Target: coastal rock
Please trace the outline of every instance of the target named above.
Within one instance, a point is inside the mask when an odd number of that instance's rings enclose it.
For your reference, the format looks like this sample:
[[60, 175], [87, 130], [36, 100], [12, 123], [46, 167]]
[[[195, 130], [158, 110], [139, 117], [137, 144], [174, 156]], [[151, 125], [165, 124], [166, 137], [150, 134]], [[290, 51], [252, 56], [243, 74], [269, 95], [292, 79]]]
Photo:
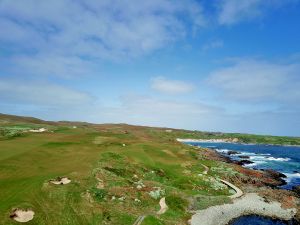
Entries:
[[267, 170], [263, 170], [263, 171], [273, 178], [276, 179], [281, 178], [285, 178], [288, 177], [284, 174], [274, 170], [270, 169], [265, 169]]
[[245, 160], [237, 161], [236, 164], [241, 165], [253, 164], [254, 162], [246, 159]]
[[231, 150], [226, 153], [229, 155], [241, 154], [239, 153], [241, 152]]
[[239, 158], [244, 159], [249, 159], [250, 157], [251, 156], [243, 155], [241, 156], [239, 156]]
[[286, 178], [286, 175], [283, 174], [277, 171], [272, 170], [270, 169], [265, 169], [267, 170], [263, 170], [267, 177], [269, 177], [279, 182], [278, 186], [285, 185], [286, 183], [286, 181], [282, 178]]
[[294, 186], [292, 189], [293, 193], [294, 191], [299, 198], [300, 196], [300, 185], [298, 186]]

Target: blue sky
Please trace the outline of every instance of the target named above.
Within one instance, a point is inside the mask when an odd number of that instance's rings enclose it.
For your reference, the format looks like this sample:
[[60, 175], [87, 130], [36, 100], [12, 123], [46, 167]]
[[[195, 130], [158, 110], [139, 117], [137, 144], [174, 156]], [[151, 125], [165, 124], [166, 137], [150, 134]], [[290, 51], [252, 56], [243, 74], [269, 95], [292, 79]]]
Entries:
[[33, 116], [50, 120], [77, 120], [101, 123], [123, 123], [180, 128], [199, 130], [300, 136], [300, 0], [132, 0], [128, 1], [116, 0], [54, 0], [50, 1], [30, 0], [23, 1], [13, 0], [0, 0], [0, 112], [12, 114]]

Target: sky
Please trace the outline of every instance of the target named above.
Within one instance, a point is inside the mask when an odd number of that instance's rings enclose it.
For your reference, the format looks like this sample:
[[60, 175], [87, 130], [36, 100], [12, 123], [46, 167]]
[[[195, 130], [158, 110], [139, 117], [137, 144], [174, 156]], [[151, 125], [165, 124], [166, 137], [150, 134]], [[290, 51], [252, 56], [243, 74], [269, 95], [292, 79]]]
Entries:
[[123, 123], [194, 130], [249, 133], [294, 136], [300, 136], [300, 0], [102, 0], [53, 0], [49, 1], [33, 0], [0, 0], [0, 112], [10, 114], [32, 116], [48, 120], [72, 120], [99, 123]]

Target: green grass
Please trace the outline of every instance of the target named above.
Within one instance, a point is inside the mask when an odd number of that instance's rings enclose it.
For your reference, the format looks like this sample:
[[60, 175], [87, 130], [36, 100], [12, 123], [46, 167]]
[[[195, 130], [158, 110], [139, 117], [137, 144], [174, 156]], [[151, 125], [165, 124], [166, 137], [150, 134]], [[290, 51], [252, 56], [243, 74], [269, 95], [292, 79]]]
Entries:
[[[188, 199], [198, 195], [209, 196], [215, 200], [197, 203], [199, 208], [222, 202], [229, 194], [228, 190], [213, 190], [211, 182], [198, 175], [204, 168], [199, 163], [198, 156], [199, 152], [193, 148], [168, 139], [165, 135], [160, 136], [158, 130], [149, 132], [149, 128], [144, 128], [125, 125], [103, 125], [99, 126], [87, 125], [73, 129], [72, 125], [60, 124], [55, 125], [51, 124], [51, 129], [55, 132], [35, 133], [27, 133], [23, 136], [0, 140], [0, 224], [17, 224], [8, 217], [10, 210], [16, 207], [34, 209], [35, 217], [29, 224], [73, 225], [82, 224], [133, 224], [136, 218], [141, 215], [148, 215], [142, 224], [185, 224], [190, 216], [188, 212]], [[153, 199], [149, 193], [159, 187], [162, 191], [162, 196], [165, 196], [170, 209], [163, 215], [159, 216], [155, 214], [159, 209], [159, 199]], [[222, 168], [213, 170], [207, 177], [211, 176], [215, 177], [227, 175], [223, 171], [232, 172], [225, 164], [207, 160], [201, 160], [201, 163], [214, 168]], [[66, 176], [73, 181], [67, 185], [52, 185], [48, 181], [59, 176]], [[46, 127], [47, 124], [19, 124], [15, 125], [10, 121], [9, 128], [18, 130], [29, 127]], [[104, 183], [104, 188], [96, 188], [100, 180]], [[140, 189], [136, 188], [140, 184], [145, 185]]]

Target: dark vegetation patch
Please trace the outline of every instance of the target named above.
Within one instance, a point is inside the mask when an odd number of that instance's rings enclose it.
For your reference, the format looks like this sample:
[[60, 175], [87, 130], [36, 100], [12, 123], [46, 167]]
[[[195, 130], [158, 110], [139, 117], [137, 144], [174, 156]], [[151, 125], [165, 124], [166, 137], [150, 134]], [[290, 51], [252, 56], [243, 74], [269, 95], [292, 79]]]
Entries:
[[164, 225], [165, 223], [154, 216], [150, 215], [146, 217], [143, 222], [143, 225]]
[[230, 202], [230, 199], [226, 196], [216, 196], [198, 195], [194, 200], [191, 206], [192, 209], [194, 210], [198, 210], [205, 209], [211, 206], [218, 205], [220, 205], [225, 204]]
[[95, 187], [91, 187], [93, 188], [89, 189], [89, 191], [93, 197], [96, 201], [101, 202], [104, 200], [107, 195], [107, 191], [103, 189], [99, 189]]
[[119, 176], [123, 177], [128, 176], [128, 171], [126, 169], [118, 168], [104, 167], [104, 169], [113, 173], [118, 176]]
[[187, 210], [188, 205], [188, 201], [184, 199], [178, 195], [170, 195], [166, 197], [166, 203], [170, 209], [172, 209], [176, 211], [183, 211], [183, 212]]

